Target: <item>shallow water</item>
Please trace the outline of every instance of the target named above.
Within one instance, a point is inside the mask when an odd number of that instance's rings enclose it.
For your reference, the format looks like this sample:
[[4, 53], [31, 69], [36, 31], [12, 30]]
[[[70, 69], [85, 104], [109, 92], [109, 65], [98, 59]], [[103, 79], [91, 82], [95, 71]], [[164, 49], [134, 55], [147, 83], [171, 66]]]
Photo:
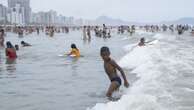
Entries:
[[[126, 36], [115, 35], [110, 39], [105, 39], [93, 37], [91, 42], [85, 41], [82, 40], [82, 33], [78, 31], [74, 31], [69, 34], [56, 34], [55, 37], [51, 38], [42, 34], [38, 36], [36, 34], [28, 35], [23, 38], [18, 38], [17, 35], [11, 33], [7, 33], [6, 41], [10, 40], [14, 44], [19, 44], [23, 40], [33, 45], [32, 47], [21, 47], [17, 54], [18, 54], [18, 58], [15, 63], [11, 64], [7, 63], [4, 53], [4, 49], [0, 49], [0, 98], [0, 104], [1, 110], [64, 110], [62, 109], [71, 110], [84, 110], [88, 107], [92, 107], [99, 102], [106, 102], [107, 100], [105, 96], [106, 91], [109, 85], [109, 81], [104, 71], [103, 66], [103, 62], [100, 57], [99, 52], [100, 48], [105, 45], [110, 47], [112, 55], [115, 60], [119, 60], [120, 56], [123, 56], [125, 53], [122, 49], [123, 46], [127, 44], [132, 41], [121, 40]], [[76, 59], [61, 57], [58, 55], [69, 52], [71, 43], [75, 43], [84, 57]]]
[[151, 35], [146, 39], [157, 39], [159, 42], [153, 45], [148, 45], [144, 47], [138, 47], [131, 49], [129, 49], [133, 47], [132, 43], [124, 48], [128, 52], [119, 62], [120, 65], [125, 68], [132, 69], [131, 73], [127, 74], [136, 74], [138, 78], [129, 89], [125, 91], [125, 95], [118, 102], [114, 103], [107, 103], [102, 104], [98, 103], [95, 107], [91, 108], [91, 110], [193, 110], [194, 108], [194, 81], [193, 83], [194, 77], [194, 59], [193, 55], [194, 51], [194, 38], [188, 34], [183, 35], [179, 36], [175, 34], [167, 33], [155, 33], [155, 35]]
[[[29, 35], [24, 38], [18, 38], [15, 34], [8, 33], [6, 40], [11, 40], [14, 44], [18, 44], [22, 40], [29, 42], [34, 46], [20, 49], [18, 55], [19, 57], [14, 64], [7, 64], [4, 54], [4, 49], [0, 49], [0, 104], [1, 110], [54, 110], [66, 109], [71, 110], [86, 110], [87, 108], [90, 110], [194, 110], [194, 59], [193, 55], [194, 51], [194, 38], [187, 33], [180, 36], [170, 33], [148, 33], [140, 31], [135, 35], [131, 37], [126, 34], [122, 35], [118, 35], [115, 33], [111, 39], [105, 39], [93, 37], [90, 43], [81, 39], [81, 34], [79, 31], [75, 31], [68, 34], [56, 34], [54, 38], [46, 37], [43, 33], [39, 36], [35, 35]], [[100, 47], [105, 45], [109, 46], [113, 57], [125, 70], [128, 79], [131, 85], [129, 89], [125, 89], [122, 85], [121, 92], [124, 96], [117, 102], [108, 102], [105, 96], [106, 91], [109, 85], [109, 81], [103, 69], [103, 62], [100, 57], [99, 53]], [[62, 57], [58, 56], [69, 51], [71, 43], [76, 43], [84, 57], [76, 59]], [[149, 40], [158, 40], [158, 42], [154, 44], [139, 48], [135, 46], [140, 38], [142, 36]]]

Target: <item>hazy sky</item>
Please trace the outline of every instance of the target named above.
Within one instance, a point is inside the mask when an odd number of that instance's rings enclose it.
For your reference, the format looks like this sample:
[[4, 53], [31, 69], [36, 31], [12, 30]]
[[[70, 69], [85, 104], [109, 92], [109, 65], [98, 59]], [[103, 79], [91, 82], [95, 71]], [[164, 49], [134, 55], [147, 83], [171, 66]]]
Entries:
[[[129, 21], [146, 22], [156, 22], [168, 20], [174, 20], [178, 19], [182, 17], [194, 17], [194, 0], [31, 0], [31, 6], [32, 10], [36, 12], [39, 11], [47, 11], [51, 9], [55, 10], [60, 14], [62, 14], [66, 16], [73, 16], [77, 18], [81, 17], [82, 18], [90, 19], [94, 19], [99, 16], [106, 15], [104, 16], [109, 16], [114, 18], [118, 18]], [[7, 5], [7, 0], [0, 0], [0, 3]]]

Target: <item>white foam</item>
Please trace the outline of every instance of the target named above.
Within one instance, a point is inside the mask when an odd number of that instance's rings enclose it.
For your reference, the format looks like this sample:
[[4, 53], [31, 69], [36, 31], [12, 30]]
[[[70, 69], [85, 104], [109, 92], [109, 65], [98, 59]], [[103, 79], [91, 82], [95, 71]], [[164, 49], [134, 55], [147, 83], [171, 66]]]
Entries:
[[172, 41], [176, 39], [176, 36], [174, 35], [167, 35], [161, 34], [157, 34], [153, 36], [154, 39], [163, 40]]
[[157, 99], [154, 97], [149, 95], [143, 94], [132, 94], [130, 95], [124, 95], [121, 100], [120, 100], [117, 102], [110, 102], [105, 104], [101, 103], [102, 104], [97, 104], [94, 108], [90, 109], [86, 109], [89, 110], [157, 110], [155, 109], [160, 110], [165, 110], [161, 108], [160, 105], [157, 104]]
[[136, 46], [138, 47], [136, 47], [132, 50], [119, 61], [119, 63], [122, 67], [127, 68], [134, 68], [150, 60], [151, 60], [149, 50], [150, 52], [149, 47], [146, 46], [142, 47]]
[[159, 41], [160, 40], [155, 40], [153, 41], [148, 43], [149, 45], [153, 45], [158, 43]]
[[[180, 76], [175, 68], [176, 67], [181, 64], [186, 67], [189, 68], [191, 67], [186, 65], [183, 65], [184, 60], [178, 60], [176, 59], [176, 55], [170, 55], [172, 54], [167, 52], [170, 51], [165, 49], [161, 51], [160, 42], [166, 41], [171, 41], [175, 40], [175, 36], [172, 36], [160, 34], [156, 34], [153, 38], [153, 39], [157, 39], [152, 42], [155, 45], [150, 45], [141, 47], [135, 46], [137, 44], [131, 44], [124, 47], [124, 50], [128, 52], [119, 62], [119, 65], [124, 68], [130, 69], [134, 70], [130, 73], [136, 73], [139, 78], [131, 87], [124, 92], [125, 96], [124, 94], [121, 99], [117, 102], [100, 103], [96, 104], [97, 105], [92, 108], [88, 108], [87, 110], [177, 110], [175, 109], [167, 106], [167, 103], [172, 103], [173, 100], [175, 100], [173, 96], [174, 95], [169, 92], [173, 89], [171, 85], [173, 85], [172, 81], [176, 80], [176, 78]], [[191, 89], [186, 88], [184, 89], [190, 92], [194, 91]], [[173, 46], [170, 42], [169, 46]]]
[[129, 44], [131, 45], [127, 45], [122, 48], [126, 51], [132, 51], [136, 46], [137, 48], [137, 44]]
[[184, 88], [186, 91], [190, 92], [194, 92], [194, 89], [188, 88]]
[[142, 35], [153, 35], [153, 33], [151, 32], [147, 32], [143, 30], [137, 30], [136, 33], [141, 36]]
[[[90, 110], [165, 110], [165, 108], [160, 105], [157, 100], [157, 95], [162, 97], [163, 93], [169, 94], [164, 90], [163, 92], [162, 88], [163, 87], [158, 85], [160, 85], [155, 79], [159, 78], [161, 74], [161, 73], [153, 69], [154, 64], [152, 61], [152, 55], [155, 54], [156, 50], [154, 46], [145, 46], [143, 47], [135, 46], [135, 44], [130, 44], [132, 45], [125, 46], [124, 49], [130, 52], [126, 55], [119, 61], [119, 65], [123, 67], [124, 68], [133, 69], [132, 73], [136, 73], [139, 78], [140, 76], [140, 80], [136, 81], [130, 88], [125, 91], [125, 95], [123, 95], [121, 99], [117, 102], [111, 102], [103, 104], [104, 103], [99, 104], [95, 104], [97, 105], [91, 109], [87, 109]], [[150, 92], [155, 94], [150, 94]], [[159, 41], [155, 41], [153, 42], [157, 42]]]

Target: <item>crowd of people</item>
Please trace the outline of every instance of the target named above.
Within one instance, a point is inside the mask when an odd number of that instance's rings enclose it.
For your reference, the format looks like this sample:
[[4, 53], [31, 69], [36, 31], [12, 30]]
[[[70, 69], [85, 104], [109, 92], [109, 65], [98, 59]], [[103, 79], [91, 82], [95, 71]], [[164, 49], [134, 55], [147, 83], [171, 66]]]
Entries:
[[143, 29], [143, 27], [146, 31], [147, 32], [167, 32], [168, 30], [173, 33], [176, 32], [180, 35], [187, 31], [191, 31], [192, 35], [193, 34], [194, 26], [186, 25], [166, 25], [164, 24], [160, 26], [158, 25], [149, 25], [141, 26], [139, 27]]

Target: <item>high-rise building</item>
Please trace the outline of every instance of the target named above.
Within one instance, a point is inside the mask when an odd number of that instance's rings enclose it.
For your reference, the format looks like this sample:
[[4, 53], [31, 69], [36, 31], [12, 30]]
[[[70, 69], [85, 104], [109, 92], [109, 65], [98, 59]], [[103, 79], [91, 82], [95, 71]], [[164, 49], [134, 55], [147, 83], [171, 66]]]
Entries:
[[7, 22], [7, 18], [6, 13], [7, 15], [7, 7], [1, 4], [0, 5], [0, 24], [5, 24]]
[[75, 24], [74, 21], [75, 21], [74, 17], [70, 16], [72, 17], [67, 17], [65, 20], [65, 25], [69, 26], [73, 26]]
[[63, 17], [61, 15], [59, 19], [59, 16], [58, 16], [56, 11], [51, 10], [47, 12], [43, 12], [33, 13], [32, 14], [31, 20], [32, 24], [37, 24], [52, 25], [61, 24], [64, 20], [62, 22]]
[[12, 8], [9, 9], [9, 13], [7, 14], [8, 20], [8, 22], [12, 24], [23, 25], [25, 24], [24, 11], [24, 7], [20, 7], [22, 6], [20, 4], [16, 4], [16, 6]]
[[64, 25], [65, 23], [65, 16], [61, 15], [59, 15], [58, 17], [57, 15], [57, 19], [56, 23], [59, 25]]
[[31, 13], [30, 0], [8, 0], [8, 7], [12, 9], [12, 8], [16, 7], [16, 4], [20, 4], [20, 6], [24, 8], [24, 20], [25, 24], [29, 24], [30, 22]]

